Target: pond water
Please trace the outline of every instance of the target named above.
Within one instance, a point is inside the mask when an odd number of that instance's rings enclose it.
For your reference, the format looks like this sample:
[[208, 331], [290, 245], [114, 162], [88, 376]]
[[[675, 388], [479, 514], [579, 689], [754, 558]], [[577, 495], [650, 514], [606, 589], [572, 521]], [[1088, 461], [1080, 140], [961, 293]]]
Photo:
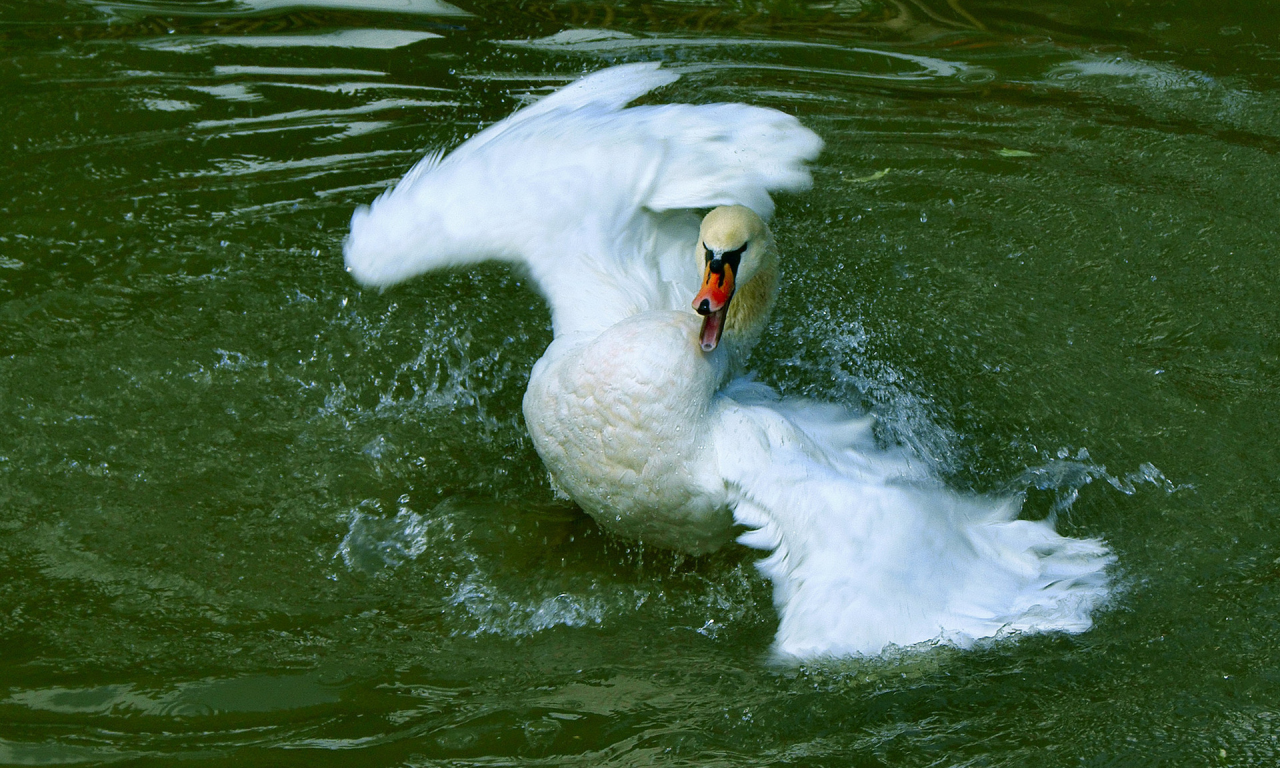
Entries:
[[[387, 1], [28, 2], [0, 1], [0, 681], [0, 764], [469, 765], [1275, 765], [1280, 759], [1280, 390], [1276, 215], [1280, 207], [1280, 12], [1273, 3], [925, 0], [600, 3]], [[740, 547], [690, 559], [608, 538], [576, 507], [556, 500], [525, 432], [519, 402], [532, 364], [550, 339], [548, 310], [519, 274], [497, 265], [430, 275], [383, 294], [360, 290], [342, 270], [341, 245], [350, 216], [430, 150], [450, 147], [548, 90], [608, 64], [659, 59], [684, 76], [647, 102], [745, 101], [791, 112], [826, 139], [811, 192], [781, 196], [774, 226], [787, 269], [780, 303], [752, 365], [782, 391], [871, 409], [885, 441], [911, 444], [961, 490], [1025, 494], [1025, 517], [1055, 516], [1064, 533], [1104, 538], [1118, 555], [1116, 596], [1091, 630], [781, 669], [767, 655], [777, 619], [753, 552]]]

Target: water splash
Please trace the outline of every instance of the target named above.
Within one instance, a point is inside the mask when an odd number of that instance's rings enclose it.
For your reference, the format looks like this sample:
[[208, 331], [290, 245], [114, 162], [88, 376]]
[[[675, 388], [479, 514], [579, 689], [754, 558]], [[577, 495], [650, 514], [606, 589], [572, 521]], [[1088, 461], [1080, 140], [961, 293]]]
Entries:
[[626, 544], [622, 549], [589, 537], [596, 529], [584, 515], [556, 507], [560, 512], [505, 517], [503, 509], [448, 499], [422, 515], [409, 508], [407, 496], [400, 498], [396, 514], [387, 513], [379, 501], [368, 499], [342, 516], [348, 530], [331, 557], [342, 562], [348, 572], [373, 578], [387, 585], [412, 583], [415, 602], [435, 606], [445, 615], [450, 636], [522, 638], [559, 627], [599, 627], [643, 615], [656, 616], [716, 641], [738, 629], [773, 620], [766, 588], [749, 561], [705, 573], [687, 568], [683, 558], [660, 559], [656, 572], [651, 561], [646, 568], [643, 546]]
[[[579, 627], [602, 624], [616, 595], [583, 593], [598, 589], [596, 584], [561, 584], [533, 573], [518, 588], [493, 571], [502, 568], [471, 542], [471, 529], [453, 519], [459, 514], [455, 504], [446, 501], [424, 516], [404, 506], [408, 499], [403, 497], [395, 516], [387, 516], [377, 500], [366, 500], [345, 516], [349, 529], [332, 557], [342, 560], [348, 570], [384, 578], [430, 551], [436, 555], [437, 562], [423, 564], [433, 572], [442, 594], [442, 603], [457, 613], [453, 634], [468, 636], [491, 634], [512, 637], [529, 635], [557, 626]], [[639, 590], [633, 597], [643, 604], [647, 590]]]
[[[603, 598], [561, 593], [530, 602], [512, 600], [512, 596], [504, 593], [487, 574], [477, 571], [470, 574], [457, 585], [450, 597], [451, 604], [462, 609], [471, 620], [469, 629], [455, 630], [454, 634], [470, 636], [493, 634], [511, 637], [529, 635], [558, 626], [577, 627], [602, 624], [608, 612], [608, 604]], [[638, 596], [643, 604], [643, 591]]]
[[[910, 385], [914, 378], [887, 361], [876, 358], [871, 352], [872, 336], [859, 320], [834, 319], [826, 308], [790, 331], [796, 353], [780, 364], [802, 374], [805, 380], [821, 383], [802, 386], [802, 396], [863, 408], [874, 414], [877, 438], [886, 444], [907, 447], [917, 461], [923, 462], [935, 473], [946, 474], [957, 456], [957, 435], [932, 417], [935, 407], [933, 400]], [[821, 338], [821, 359], [810, 360], [812, 350], [805, 349], [806, 341]]]
[[1081, 447], [1074, 458], [1069, 458], [1069, 451], [1061, 449], [1057, 459], [1052, 459], [1041, 465], [1027, 469], [1011, 483], [1010, 492], [1021, 493], [1031, 489], [1054, 493], [1054, 499], [1049, 510], [1049, 519], [1054, 520], [1059, 514], [1068, 512], [1079, 497], [1081, 489], [1097, 480], [1102, 480], [1125, 495], [1134, 495], [1142, 485], [1152, 485], [1168, 494], [1186, 490], [1195, 490], [1191, 484], [1175, 484], [1151, 463], [1142, 463], [1137, 470], [1118, 476], [1108, 472], [1106, 466], [1092, 463], [1088, 450]]
[[433, 539], [452, 538], [452, 525], [447, 518], [431, 520], [425, 518], [402, 505], [393, 518], [382, 514], [381, 505], [375, 500], [366, 500], [346, 515], [348, 530], [333, 556], [342, 560], [348, 569], [372, 575], [384, 574], [408, 561], [414, 560], [427, 551]]
[[499, 348], [472, 355], [470, 334], [465, 331], [447, 331], [443, 338], [427, 337], [415, 358], [398, 365], [385, 383], [378, 387], [376, 404], [369, 408], [362, 397], [363, 384], [349, 390], [344, 380], [331, 383], [318, 415], [322, 418], [337, 417], [347, 424], [413, 417], [422, 412], [460, 409], [474, 411], [474, 420], [482, 429], [482, 436], [492, 437], [494, 433], [504, 428], [518, 428], [500, 421], [488, 413], [485, 403], [505, 387], [510, 377], [516, 375], [510, 364], [499, 365], [503, 355]]

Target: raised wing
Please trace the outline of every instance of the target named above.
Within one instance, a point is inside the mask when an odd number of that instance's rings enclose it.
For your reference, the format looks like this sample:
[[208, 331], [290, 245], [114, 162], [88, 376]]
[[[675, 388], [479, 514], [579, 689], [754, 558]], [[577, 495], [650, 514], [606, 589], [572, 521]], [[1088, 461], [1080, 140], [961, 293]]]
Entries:
[[805, 188], [811, 181], [804, 163], [818, 154], [822, 141], [792, 117], [773, 110], [734, 104], [625, 107], [629, 101], [678, 77], [653, 63], [617, 66], [582, 79], [483, 131], [445, 157], [428, 156], [369, 207], [356, 210], [344, 248], [347, 269], [362, 284], [384, 288], [432, 269], [498, 259], [525, 264], [550, 304], [556, 334], [598, 331], [639, 310], [678, 307], [690, 299], [698, 281], [694, 251], [698, 219], [687, 210], [739, 202], [766, 216], [774, 209], [769, 191]]
[[732, 385], [721, 403], [721, 428], [715, 439], [720, 466], [736, 498], [735, 521], [752, 529], [738, 538], [741, 544], [772, 552], [756, 565], [774, 584], [774, 602], [781, 616], [774, 651], [789, 658], [880, 654], [885, 648], [934, 641], [966, 647], [976, 640], [1009, 632], [1084, 631], [1092, 625], [1091, 612], [1106, 599], [1109, 588], [1107, 568], [1115, 558], [1101, 541], [1062, 537], [1049, 522], [1018, 520], [1019, 500], [955, 494], [904, 458], [876, 447], [868, 419], [852, 419], [838, 406], [780, 400], [760, 384]]

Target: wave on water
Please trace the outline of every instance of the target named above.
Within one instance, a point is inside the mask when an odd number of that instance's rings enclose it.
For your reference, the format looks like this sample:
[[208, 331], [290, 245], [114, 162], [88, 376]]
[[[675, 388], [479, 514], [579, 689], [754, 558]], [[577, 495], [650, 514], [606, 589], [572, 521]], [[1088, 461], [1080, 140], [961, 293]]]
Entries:
[[[509, 48], [533, 50], [556, 54], [611, 56], [633, 51], [644, 51], [658, 59], [666, 49], [680, 51], [685, 61], [671, 69], [686, 72], [739, 69], [766, 70], [795, 75], [810, 75], [915, 85], [923, 83], [984, 83], [994, 79], [994, 72], [986, 67], [957, 60], [900, 51], [846, 46], [810, 41], [730, 38], [705, 36], [637, 34], [605, 29], [570, 29], [542, 38], [500, 40], [496, 44]], [[745, 62], [686, 60], [699, 49], [734, 48], [748, 48], [753, 54], [765, 50], [770, 52], [769, 57]], [[820, 50], [828, 66], [816, 67], [800, 61], [814, 50]], [[795, 52], [791, 57], [796, 63], [788, 63], [788, 50]]]
[[1120, 85], [1134, 85], [1161, 91], [1214, 87], [1218, 84], [1213, 78], [1203, 73], [1159, 62], [1149, 62], [1121, 56], [1102, 57], [1087, 55], [1052, 66], [1045, 76], [1049, 81], [1063, 84], [1085, 78], [1096, 78]]
[[559, 626], [578, 627], [603, 624], [609, 604], [602, 598], [560, 593], [530, 602], [512, 601], [498, 589], [486, 575], [478, 571], [467, 576], [456, 588], [451, 598], [452, 604], [462, 609], [475, 623], [473, 628], [462, 633], [468, 635], [495, 634], [503, 636], [524, 636]]
[[[875, 415], [878, 438], [886, 445], [903, 447], [941, 476], [951, 474], [965, 455], [958, 447], [963, 437], [935, 417], [938, 408], [931, 398], [911, 385], [917, 378], [872, 354], [872, 335], [858, 320], [834, 322], [824, 311], [791, 331], [794, 348], [800, 350], [780, 365], [802, 375], [799, 387], [802, 396], [819, 400], [833, 400]], [[1050, 515], [1069, 510], [1083, 487], [1099, 479], [1125, 495], [1134, 495], [1142, 485], [1150, 485], [1169, 493], [1195, 489], [1192, 485], [1174, 483], [1151, 463], [1141, 463], [1136, 470], [1118, 476], [1110, 473], [1105, 465], [1094, 464], [1087, 448], [1079, 448], [1074, 455], [1064, 447], [1053, 456], [1044, 452], [1045, 463], [1028, 468], [1007, 484], [1003, 492], [1019, 494], [1031, 489], [1057, 493]], [[826, 331], [816, 362], [812, 349], [803, 349], [803, 341], [809, 337], [815, 324], [827, 329], [841, 327], [839, 332]]]

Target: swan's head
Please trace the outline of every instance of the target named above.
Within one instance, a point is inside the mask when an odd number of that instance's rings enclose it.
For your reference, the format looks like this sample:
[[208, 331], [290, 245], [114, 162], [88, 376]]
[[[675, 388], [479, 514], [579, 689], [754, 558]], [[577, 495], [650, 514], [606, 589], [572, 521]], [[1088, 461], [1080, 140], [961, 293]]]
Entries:
[[752, 210], [740, 205], [718, 207], [707, 214], [702, 221], [697, 249], [699, 258], [704, 268], [702, 287], [693, 300], [693, 309], [704, 318], [700, 341], [703, 351], [709, 352], [715, 349], [726, 326], [734, 324], [729, 314], [729, 307], [735, 296], [743, 294], [753, 279], [765, 273], [770, 278], [761, 290], [751, 292], [750, 307], [740, 307], [749, 311], [751, 321], [758, 315], [767, 315], [776, 281], [776, 257], [769, 232], [762, 219]]

